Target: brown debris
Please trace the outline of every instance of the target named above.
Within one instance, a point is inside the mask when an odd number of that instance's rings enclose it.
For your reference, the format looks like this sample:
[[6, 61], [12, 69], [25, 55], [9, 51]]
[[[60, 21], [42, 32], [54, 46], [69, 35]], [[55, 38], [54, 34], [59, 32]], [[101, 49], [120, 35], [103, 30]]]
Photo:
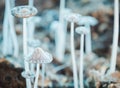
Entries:
[[26, 88], [25, 81], [25, 79], [21, 76], [21, 72], [24, 70], [20, 68], [16, 68], [6, 60], [4, 59], [0, 59], [0, 88]]

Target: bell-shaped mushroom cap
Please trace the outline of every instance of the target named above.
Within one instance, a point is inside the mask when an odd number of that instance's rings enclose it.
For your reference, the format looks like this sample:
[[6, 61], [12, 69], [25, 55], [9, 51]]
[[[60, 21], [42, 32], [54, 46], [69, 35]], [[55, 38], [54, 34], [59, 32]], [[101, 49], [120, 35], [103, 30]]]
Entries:
[[77, 23], [80, 21], [81, 17], [81, 15], [76, 13], [72, 13], [68, 15], [67, 14], [66, 19], [67, 21]]
[[38, 11], [37, 10], [35, 7], [24, 5], [26, 6], [18, 6], [14, 7], [11, 11], [12, 15], [20, 18], [26, 18], [36, 15]]
[[91, 16], [82, 16], [78, 24], [81, 25], [85, 25], [85, 24], [93, 26], [97, 24], [98, 23], [97, 19]]
[[35, 74], [33, 72], [29, 71], [25, 72], [27, 71], [24, 71], [21, 73], [22, 77], [30, 79], [35, 77]]
[[80, 26], [82, 27], [78, 27], [74, 30], [78, 33], [81, 34], [88, 34], [89, 33], [86, 27]]
[[40, 48], [35, 48], [34, 52], [32, 53], [33, 54], [28, 57], [30, 59], [27, 59], [28, 62], [33, 63], [49, 63], [53, 60], [52, 55], [47, 52], [44, 51]]
[[35, 40], [29, 40], [28, 42], [28, 46], [35, 48], [40, 46], [41, 42], [37, 39], [33, 39]]

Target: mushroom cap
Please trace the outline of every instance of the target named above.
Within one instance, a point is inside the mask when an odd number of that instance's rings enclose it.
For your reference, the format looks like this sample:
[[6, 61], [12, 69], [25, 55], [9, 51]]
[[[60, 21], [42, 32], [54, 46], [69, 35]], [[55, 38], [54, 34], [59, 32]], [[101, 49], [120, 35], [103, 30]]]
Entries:
[[78, 33], [81, 34], [88, 34], [89, 33], [86, 27], [80, 26], [82, 27], [78, 27], [74, 30]]
[[42, 49], [38, 47], [39, 48], [35, 48], [34, 52], [29, 56], [27, 58], [29, 59], [25, 59], [30, 63], [49, 63], [53, 60], [52, 55], [47, 52], [43, 51]]
[[24, 71], [21, 73], [22, 77], [30, 79], [35, 77], [35, 74], [33, 72], [29, 71]]
[[37, 10], [36, 8], [32, 6], [25, 5], [23, 6], [18, 6], [14, 7], [11, 11], [12, 15], [20, 18], [26, 18], [36, 15], [38, 11]]
[[91, 16], [82, 16], [79, 22], [77, 23], [80, 25], [87, 25], [85, 24], [89, 25], [92, 25], [93, 26], [97, 24], [98, 23], [97, 19]]
[[29, 40], [28, 42], [28, 46], [33, 47], [35, 48], [40, 46], [41, 42], [37, 39], [33, 39], [35, 40]]
[[81, 17], [81, 15], [76, 13], [72, 13], [68, 15], [67, 14], [66, 19], [69, 23], [70, 22], [78, 23], [80, 21]]

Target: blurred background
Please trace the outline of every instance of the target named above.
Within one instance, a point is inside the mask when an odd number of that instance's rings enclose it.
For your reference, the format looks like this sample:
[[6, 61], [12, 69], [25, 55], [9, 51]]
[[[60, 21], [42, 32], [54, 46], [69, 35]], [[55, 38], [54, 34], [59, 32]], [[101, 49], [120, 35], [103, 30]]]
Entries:
[[[91, 26], [92, 44], [92, 53], [88, 55], [85, 55], [85, 63], [84, 68], [85, 66], [84, 82], [85, 88], [95, 88], [95, 86], [94, 82], [90, 79], [88, 71], [92, 69], [100, 70], [100, 69], [104, 68], [105, 70], [109, 68], [109, 63], [111, 56], [111, 51], [113, 35], [113, 31], [114, 11], [114, 0], [66, 0], [66, 2], [65, 7], [71, 10], [75, 13], [78, 13], [84, 16], [91, 16], [95, 17], [98, 21], [98, 24], [94, 26]], [[40, 18], [40, 22], [39, 22], [35, 25], [34, 38], [34, 39], [38, 39], [40, 42], [40, 47], [49, 52], [53, 55], [53, 62], [46, 67], [47, 72], [46, 73], [45, 84], [46, 88], [50, 88], [48, 87], [55, 88], [61, 87], [63, 88], [67, 87], [68, 88], [75, 88], [73, 87], [73, 83], [72, 74], [73, 76], [72, 69], [70, 47], [70, 25], [68, 22], [67, 30], [65, 48], [65, 55], [64, 62], [59, 61], [58, 57], [56, 57], [55, 52], [55, 32], [50, 28], [53, 21], [58, 21], [59, 19], [59, 10], [60, 0], [34, 0], [34, 6], [37, 8], [38, 12], [36, 15]], [[22, 46], [23, 48], [23, 30], [22, 26], [23, 26], [21, 18], [14, 18], [15, 24], [15, 33], [17, 34], [17, 38], [19, 46], [19, 52], [18, 57], [14, 57], [12, 52], [6, 55], [5, 56], [2, 52], [3, 46], [3, 25], [5, 6], [5, 0], [1, 0], [0, 3], [0, 55], [0, 75], [2, 75], [2, 77], [0, 77], [0, 88], [25, 88], [25, 79], [21, 77], [20, 72], [22, 72], [24, 68], [24, 66], [23, 59], [24, 61], [23, 51]], [[80, 39], [80, 35], [75, 32], [74, 34], [75, 40], [75, 49], [76, 61], [79, 60]], [[28, 0], [15, 0], [15, 6], [24, 5], [28, 4]], [[117, 70], [120, 70], [120, 49], [118, 48], [117, 66]], [[16, 84], [12, 85], [15, 81], [13, 76], [17, 76], [16, 77], [20, 76], [20, 78], [17, 79]], [[10, 72], [9, 71], [13, 71], [10, 73], [11, 75], [5, 74]], [[79, 25], [75, 24], [75, 28]], [[3, 77], [8, 77], [7, 80]], [[119, 39], [119, 46], [120, 44], [120, 37]], [[41, 84], [39, 81], [39, 86], [41, 86]], [[63, 68], [62, 68], [59, 66], [63, 66]], [[38, 79], [41, 80], [41, 77]], [[22, 87], [18, 87], [18, 85], [20, 86]], [[30, 30], [30, 27], [29, 29], [26, 30]], [[60, 70], [59, 69], [58, 67], [60, 67]], [[8, 78], [10, 77], [13, 79]], [[9, 45], [10, 41], [8, 44]], [[79, 67], [79, 62], [78, 65]], [[51, 74], [53, 75], [48, 75]], [[103, 87], [98, 87], [101, 88]]]

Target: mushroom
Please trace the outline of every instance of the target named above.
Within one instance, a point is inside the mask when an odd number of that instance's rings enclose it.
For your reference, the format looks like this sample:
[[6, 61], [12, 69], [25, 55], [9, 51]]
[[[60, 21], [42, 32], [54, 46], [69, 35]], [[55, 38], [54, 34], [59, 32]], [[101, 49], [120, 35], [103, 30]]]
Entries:
[[17, 38], [17, 36], [14, 29], [14, 19], [12, 15], [11, 16], [11, 11], [10, 10], [12, 6], [12, 4], [9, 4], [13, 1], [11, 0], [5, 0], [5, 11], [4, 15], [3, 28], [3, 53], [4, 55], [13, 54], [13, 56], [18, 57], [19, 49]]
[[[39, 47], [41, 43], [38, 39], [33, 39], [35, 40], [29, 40], [28, 43], [29, 49], [28, 47], [29, 53], [33, 52], [35, 48]], [[35, 64], [30, 64], [30, 68], [31, 72], [34, 72], [35, 68]]]
[[42, 85], [43, 83], [42, 88], [43, 88], [44, 84], [44, 78], [45, 68], [44, 70], [45, 66], [44, 68], [45, 65], [43, 64], [49, 63], [53, 60], [52, 55], [47, 52], [43, 51], [42, 49], [38, 47], [37, 49], [36, 47], [32, 55], [28, 56], [29, 59], [27, 61], [30, 63], [36, 63], [37, 65], [37, 69], [36, 73], [35, 80], [34, 88], [37, 88], [38, 79], [39, 75], [39, 71], [40, 67], [39, 69], [41, 63], [42, 65]]
[[111, 59], [110, 68], [110, 73], [111, 73], [115, 72], [116, 66], [117, 53], [118, 45], [119, 29], [119, 0], [115, 0], [114, 3], [114, 27], [113, 38], [112, 51]]
[[[56, 38], [57, 38], [56, 42], [57, 40], [56, 45], [56, 56], [60, 62], [63, 62], [65, 49], [65, 41], [66, 37], [65, 39], [66, 35], [66, 32], [64, 31], [66, 31], [64, 27], [65, 27], [64, 22], [64, 17], [63, 19], [64, 13], [63, 12], [65, 8], [65, 0], [60, 0], [59, 11], [59, 20], [58, 27], [56, 31]], [[61, 35], [62, 33], [62, 37]], [[59, 41], [58, 42], [58, 40], [59, 40]]]
[[80, 42], [80, 61], [79, 65], [80, 63], [79, 75], [80, 79], [79, 77], [80, 83], [80, 88], [84, 88], [83, 79], [83, 69], [84, 63], [83, 65], [84, 52], [84, 35], [88, 33], [88, 31], [86, 27], [77, 27], [76, 30], [77, 33], [81, 35]]
[[[63, 15], [62, 19], [63, 18], [62, 22], [58, 21], [53, 21], [50, 26], [50, 28], [53, 32], [54, 30], [55, 38], [55, 43], [56, 47], [55, 45], [56, 53], [57, 54], [55, 54], [58, 60], [59, 61], [64, 63], [64, 58], [65, 48], [66, 42], [65, 44], [66, 37], [67, 27], [67, 23], [65, 19], [66, 19], [66, 15], [70, 14], [71, 12], [71, 10], [69, 9], [65, 9], [67, 8], [63, 9], [62, 14], [63, 12], [62, 16]], [[59, 30], [58, 28], [59, 26]], [[61, 35], [62, 33], [62, 37]]]
[[71, 14], [67, 16], [66, 20], [71, 23], [71, 53], [72, 57], [73, 71], [73, 76], [74, 80], [73, 78], [74, 82], [74, 87], [77, 88], [78, 88], [78, 83], [77, 70], [76, 66], [75, 55], [74, 42], [74, 23], [78, 23], [80, 19], [81, 15], [75, 13], [71, 13]]
[[98, 22], [94, 17], [88, 16], [82, 16], [82, 17], [78, 24], [81, 25], [87, 26], [85, 27], [87, 28], [89, 33], [87, 34], [85, 38], [86, 38], [85, 41], [85, 48], [86, 54], [92, 53], [92, 49], [91, 40], [91, 33], [90, 26], [95, 26]]
[[[11, 11], [12, 15], [20, 18], [23, 18], [23, 52], [24, 56], [27, 55], [27, 23], [26, 18], [30, 17], [36, 14], [37, 13], [37, 9], [35, 7], [26, 5], [24, 6], [18, 6], [14, 7]], [[25, 68], [26, 73], [28, 70], [29, 72], [29, 64], [30, 63], [26, 62], [26, 60], [24, 60]], [[27, 87], [27, 88], [31, 88], [31, 86], [30, 79], [26, 79]]]

